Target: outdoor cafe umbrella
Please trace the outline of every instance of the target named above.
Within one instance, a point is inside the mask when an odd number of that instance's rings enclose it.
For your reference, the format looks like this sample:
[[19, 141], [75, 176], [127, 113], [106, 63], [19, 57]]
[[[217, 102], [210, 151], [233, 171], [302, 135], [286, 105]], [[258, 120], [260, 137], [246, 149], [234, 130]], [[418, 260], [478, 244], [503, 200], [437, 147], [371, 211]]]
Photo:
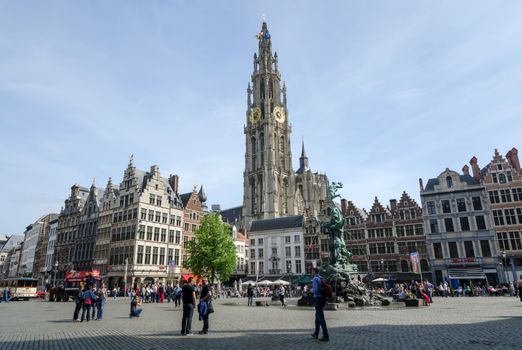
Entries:
[[290, 283], [286, 281], [280, 279], [273, 282], [274, 285], [282, 285], [287, 286], [285, 285], [290, 285]]
[[268, 280], [264, 280], [259, 282], [258, 281], [257, 285], [262, 286], [270, 286], [274, 283]]
[[249, 281], [245, 281], [241, 283], [241, 285], [248, 286], [250, 284], [254, 286], [255, 284], [256, 286], [256, 282], [255, 281], [247, 280]]

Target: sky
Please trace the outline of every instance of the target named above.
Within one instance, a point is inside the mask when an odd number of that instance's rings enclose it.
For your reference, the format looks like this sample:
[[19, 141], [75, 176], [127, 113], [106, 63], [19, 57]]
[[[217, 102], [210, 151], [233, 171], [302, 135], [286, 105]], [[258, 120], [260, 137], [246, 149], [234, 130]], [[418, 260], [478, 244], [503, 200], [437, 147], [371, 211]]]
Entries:
[[138, 168], [146, 170], [157, 164], [162, 175], [179, 174], [181, 193], [203, 184], [210, 205], [219, 203], [223, 209], [242, 205], [246, 110], [246, 90], [253, 68], [252, 56], [257, 49], [256, 37], [265, 14], [282, 78], [286, 82], [294, 168], [297, 169], [303, 139], [311, 168], [345, 184], [340, 194], [360, 207], [369, 209], [376, 195], [384, 205], [406, 191], [419, 202], [419, 177], [425, 182], [448, 168], [458, 171], [475, 155], [483, 168], [492, 158], [495, 148], [505, 155], [512, 147], [521, 148], [522, 114], [522, 2], [516, 1], [232, 1], [102, 1], [0, 1], [0, 232], [4, 234], [22, 234], [26, 226], [48, 212], [59, 212], [74, 183], [89, 187], [95, 177], [97, 185], [104, 188], [109, 177], [119, 184], [131, 153]]

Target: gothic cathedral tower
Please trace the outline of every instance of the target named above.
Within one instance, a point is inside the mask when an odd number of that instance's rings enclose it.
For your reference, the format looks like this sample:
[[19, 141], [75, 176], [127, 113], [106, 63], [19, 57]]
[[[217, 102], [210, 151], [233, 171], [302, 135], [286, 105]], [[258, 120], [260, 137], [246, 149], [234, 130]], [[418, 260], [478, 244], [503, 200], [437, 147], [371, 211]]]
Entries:
[[272, 54], [271, 39], [266, 23], [263, 22], [261, 31], [258, 36], [259, 46], [259, 53], [254, 55], [253, 64], [252, 85], [248, 84], [247, 95], [246, 127], [244, 129], [246, 145], [244, 180], [243, 215], [247, 224], [255, 220], [276, 218], [287, 214], [288, 182], [293, 174], [291, 158], [291, 127], [288, 122], [287, 113], [286, 88], [284, 82], [281, 88], [281, 75], [278, 69], [278, 60], [277, 53]]

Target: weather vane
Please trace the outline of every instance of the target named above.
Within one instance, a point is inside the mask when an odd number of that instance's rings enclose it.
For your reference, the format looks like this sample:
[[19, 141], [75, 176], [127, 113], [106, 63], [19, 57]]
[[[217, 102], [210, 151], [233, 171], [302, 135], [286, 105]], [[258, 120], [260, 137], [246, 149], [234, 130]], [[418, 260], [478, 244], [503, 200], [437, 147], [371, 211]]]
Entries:
[[263, 22], [266, 22], [266, 15], [264, 13], [262, 14]]

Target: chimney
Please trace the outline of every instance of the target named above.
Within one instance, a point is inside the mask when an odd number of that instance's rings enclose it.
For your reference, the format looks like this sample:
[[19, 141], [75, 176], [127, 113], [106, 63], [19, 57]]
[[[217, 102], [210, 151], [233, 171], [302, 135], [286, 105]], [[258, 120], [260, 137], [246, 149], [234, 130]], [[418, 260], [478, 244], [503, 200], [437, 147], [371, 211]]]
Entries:
[[420, 191], [423, 191], [424, 190], [423, 186], [423, 182], [422, 178], [419, 178], [419, 183]]
[[472, 167], [473, 177], [478, 181], [480, 181], [480, 169], [478, 165], [478, 159], [474, 156], [473, 156], [470, 161], [471, 169]]
[[395, 199], [390, 199], [390, 210], [393, 214], [396, 211], [397, 207], [397, 200]]
[[468, 165], [464, 165], [462, 169], [463, 174], [465, 175], [469, 175], [469, 167]]
[[519, 158], [518, 157], [518, 151], [517, 149], [513, 147], [506, 155], [506, 157], [508, 160], [509, 164], [519, 172], [521, 171]]
[[156, 165], [152, 165], [150, 169], [150, 173], [153, 175], [156, 175], [156, 173], [159, 173], [159, 167]]
[[178, 175], [170, 175], [169, 178], [169, 184], [173, 190], [176, 194], [178, 193], [178, 189], [179, 179]]
[[344, 217], [345, 216], [347, 215], [347, 200], [345, 199], [341, 199], [341, 213], [342, 213]]

